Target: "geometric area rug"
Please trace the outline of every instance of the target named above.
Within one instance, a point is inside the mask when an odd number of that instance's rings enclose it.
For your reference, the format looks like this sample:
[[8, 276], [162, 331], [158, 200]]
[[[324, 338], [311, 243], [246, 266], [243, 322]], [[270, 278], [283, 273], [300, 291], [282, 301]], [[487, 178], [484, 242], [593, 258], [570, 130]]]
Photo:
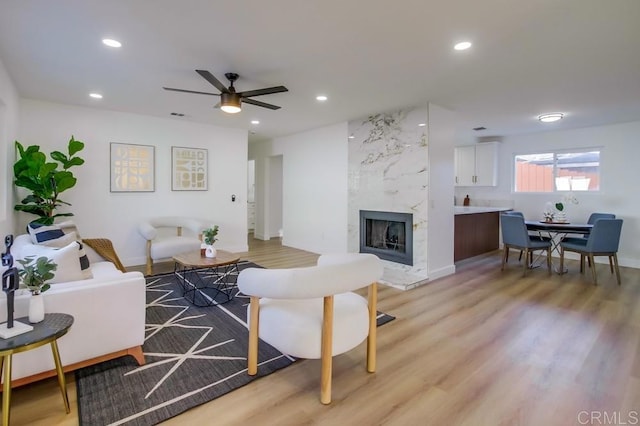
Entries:
[[[246, 323], [246, 311], [249, 298], [234, 289], [234, 298], [227, 303], [205, 307], [194, 306], [182, 297], [182, 288], [172, 273], [147, 277], [145, 341], [143, 347], [146, 364], [139, 367], [133, 357], [127, 356], [76, 370], [77, 397], [80, 425], [87, 426], [112, 425], [155, 425], [196, 406], [203, 404], [257, 379], [290, 365], [295, 359], [260, 341], [258, 359], [259, 367], [257, 376], [248, 376], [247, 367], [248, 333]], [[378, 326], [395, 318], [379, 313]], [[238, 264], [238, 270], [259, 265], [244, 261]]]

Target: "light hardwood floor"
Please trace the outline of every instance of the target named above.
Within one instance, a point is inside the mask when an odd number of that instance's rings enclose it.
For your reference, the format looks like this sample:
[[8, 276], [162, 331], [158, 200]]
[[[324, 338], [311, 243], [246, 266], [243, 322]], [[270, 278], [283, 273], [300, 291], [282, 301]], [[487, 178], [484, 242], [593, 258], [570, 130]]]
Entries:
[[[167, 421], [167, 425], [200, 424], [233, 425], [302, 425], [530, 425], [606, 424], [584, 420], [616, 418], [618, 424], [631, 424], [640, 414], [640, 270], [621, 268], [623, 286], [618, 286], [607, 265], [598, 264], [599, 286], [592, 286], [588, 275], [580, 276], [577, 262], [569, 260], [569, 274], [548, 276], [544, 268], [530, 271], [525, 279], [514, 255], [505, 271], [501, 273], [499, 253], [495, 253], [457, 264], [456, 274], [406, 292], [380, 286], [378, 308], [398, 318], [378, 330], [378, 371], [371, 375], [365, 371], [365, 345], [334, 359], [332, 404], [326, 407], [319, 402], [319, 360], [304, 360]], [[78, 424], [74, 375], [68, 375], [72, 414], [65, 415], [56, 380], [48, 380], [14, 390], [12, 424], [48, 425], [57, 424]], [[244, 257], [268, 268], [314, 265], [317, 255], [281, 246], [278, 241], [253, 241]]]

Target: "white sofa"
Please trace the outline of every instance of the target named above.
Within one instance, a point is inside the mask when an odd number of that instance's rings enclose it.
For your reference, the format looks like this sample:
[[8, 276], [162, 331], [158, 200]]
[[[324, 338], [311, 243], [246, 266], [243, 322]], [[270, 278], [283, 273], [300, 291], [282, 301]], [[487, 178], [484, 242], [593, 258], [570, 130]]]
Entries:
[[138, 230], [140, 234], [146, 241], [146, 275], [151, 275], [153, 262], [166, 259], [169, 259], [175, 255], [186, 252], [199, 250], [202, 242], [202, 231], [212, 225], [203, 220], [195, 218], [179, 217], [159, 217], [146, 220], [138, 224]]
[[[76, 281], [52, 284], [50, 289], [43, 293], [46, 313], [58, 312], [71, 314], [74, 318], [74, 322], [68, 333], [58, 340], [60, 355], [65, 371], [69, 371], [85, 366], [126, 355], [133, 355], [139, 364], [145, 363], [142, 350], [145, 334], [145, 293], [146, 289], [144, 276], [139, 272], [120, 272], [111, 262], [99, 261], [95, 254], [89, 254], [93, 278]], [[39, 348], [13, 355], [12, 381], [15, 386], [56, 375], [50, 344]], [[24, 234], [16, 237], [11, 251], [16, 259], [28, 255], [33, 245], [28, 235]], [[28, 316], [29, 290], [21, 289], [15, 292], [15, 318]], [[0, 291], [0, 322], [6, 322], [6, 294]]]

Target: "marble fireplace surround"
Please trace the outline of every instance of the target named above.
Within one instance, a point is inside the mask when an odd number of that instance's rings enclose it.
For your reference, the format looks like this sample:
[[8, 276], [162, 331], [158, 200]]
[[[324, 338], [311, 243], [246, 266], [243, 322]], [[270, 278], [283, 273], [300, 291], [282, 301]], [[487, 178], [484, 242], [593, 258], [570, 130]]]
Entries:
[[404, 290], [410, 289], [425, 283], [428, 279], [427, 270], [427, 211], [428, 189], [428, 151], [427, 128], [428, 110], [426, 106], [373, 115], [349, 122], [348, 157], [349, 188], [348, 195], [348, 251], [353, 252], [360, 252], [360, 211], [364, 210], [409, 213], [413, 215], [413, 265], [406, 265], [384, 260], [384, 274], [381, 283]]

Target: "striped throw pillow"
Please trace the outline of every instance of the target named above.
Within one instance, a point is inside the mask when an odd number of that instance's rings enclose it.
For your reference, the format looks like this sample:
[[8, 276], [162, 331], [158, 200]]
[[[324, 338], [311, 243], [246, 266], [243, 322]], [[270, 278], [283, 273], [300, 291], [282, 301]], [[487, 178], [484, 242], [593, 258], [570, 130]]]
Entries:
[[90, 267], [90, 263], [75, 225], [72, 221], [66, 221], [59, 224], [49, 225], [43, 225], [33, 222], [27, 226], [28, 231], [34, 244], [42, 245], [50, 247], [59, 248], [65, 247], [71, 242], [76, 242], [78, 246], [78, 252], [79, 262], [82, 273], [83, 279], [88, 279], [93, 278]]

